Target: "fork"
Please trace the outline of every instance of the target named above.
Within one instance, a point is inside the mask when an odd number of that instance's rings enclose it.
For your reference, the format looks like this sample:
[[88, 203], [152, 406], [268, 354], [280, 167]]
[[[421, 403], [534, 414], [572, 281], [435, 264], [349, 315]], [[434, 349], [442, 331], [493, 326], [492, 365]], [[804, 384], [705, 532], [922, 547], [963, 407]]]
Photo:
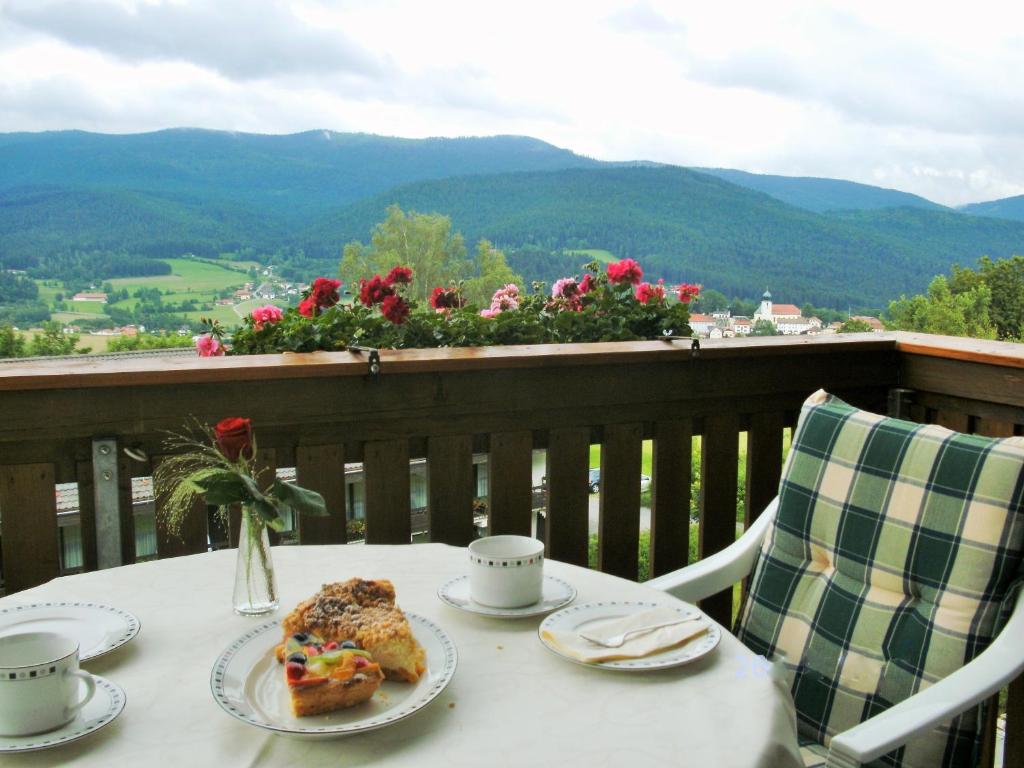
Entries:
[[647, 632], [662, 628], [697, 620], [700, 616], [690, 615], [667, 621], [642, 627], [632, 628], [621, 633], [604, 638], [599, 637], [589, 634], [585, 631], [579, 631], [578, 635], [584, 639], [596, 644], [604, 647], [615, 648], [622, 646], [630, 635]]

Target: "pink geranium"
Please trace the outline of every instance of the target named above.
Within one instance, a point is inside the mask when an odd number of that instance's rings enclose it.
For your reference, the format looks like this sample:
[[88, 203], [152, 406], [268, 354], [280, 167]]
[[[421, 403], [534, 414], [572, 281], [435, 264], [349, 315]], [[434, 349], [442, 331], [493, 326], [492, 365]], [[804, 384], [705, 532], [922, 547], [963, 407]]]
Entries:
[[635, 285], [639, 284], [643, 276], [643, 270], [635, 260], [627, 258], [615, 263], [608, 264], [606, 269], [610, 284], [628, 284]]
[[265, 324], [273, 324], [279, 322], [283, 316], [283, 312], [279, 307], [272, 305], [267, 305], [262, 307], [258, 307], [252, 310], [251, 315], [253, 323], [253, 328], [258, 331], [262, 329]]
[[222, 356], [225, 352], [223, 344], [220, 341], [209, 334], [203, 334], [197, 338], [195, 342], [197, 351], [200, 357], [205, 357]]

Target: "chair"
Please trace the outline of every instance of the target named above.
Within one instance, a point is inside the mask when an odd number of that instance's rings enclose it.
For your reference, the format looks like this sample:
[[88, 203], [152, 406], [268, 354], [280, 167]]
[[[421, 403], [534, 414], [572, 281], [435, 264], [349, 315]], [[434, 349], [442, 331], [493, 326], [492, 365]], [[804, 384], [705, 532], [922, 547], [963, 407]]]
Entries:
[[748, 647], [779, 664], [791, 684], [802, 750], [807, 764], [843, 768], [865, 764], [910, 767], [975, 765], [980, 745], [980, 716], [976, 706], [1024, 671], [1024, 565], [1024, 438], [982, 438], [866, 413], [820, 391], [804, 404], [780, 485], [780, 493], [742, 537], [726, 549], [688, 567], [647, 583], [693, 603], [750, 576], [749, 589], [735, 632]]

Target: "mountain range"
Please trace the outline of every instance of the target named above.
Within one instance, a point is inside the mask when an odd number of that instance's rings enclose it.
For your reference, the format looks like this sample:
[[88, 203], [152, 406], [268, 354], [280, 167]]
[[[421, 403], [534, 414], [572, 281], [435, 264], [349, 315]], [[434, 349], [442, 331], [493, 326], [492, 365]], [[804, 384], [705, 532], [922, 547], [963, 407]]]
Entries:
[[320, 273], [336, 266], [343, 243], [353, 239], [365, 240], [393, 202], [407, 209], [446, 214], [470, 242], [484, 236], [511, 253], [523, 247], [547, 249], [554, 256], [567, 249], [600, 249], [641, 260], [651, 277], [702, 283], [731, 295], [755, 298], [768, 286], [784, 300], [830, 306], [881, 306], [901, 293], [918, 292], [953, 263], [972, 264], [982, 255], [1001, 257], [1024, 252], [1024, 197], [981, 203], [954, 210], [911, 194], [841, 180], [758, 175], [728, 169], [686, 168], [649, 163], [603, 163], [528, 137], [508, 136], [416, 140], [316, 131], [278, 137], [183, 128], [144, 134], [108, 135], [75, 131], [0, 134], [0, 265], [31, 269], [55, 254], [108, 249], [159, 257], [191, 252], [209, 255], [246, 248], [258, 255], [288, 248]]

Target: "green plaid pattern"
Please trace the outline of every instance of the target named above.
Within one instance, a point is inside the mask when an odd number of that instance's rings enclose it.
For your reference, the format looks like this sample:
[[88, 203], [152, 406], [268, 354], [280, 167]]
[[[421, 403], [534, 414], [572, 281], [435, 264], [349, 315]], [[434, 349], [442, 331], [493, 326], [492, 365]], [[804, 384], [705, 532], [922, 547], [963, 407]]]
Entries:
[[[920, 425], [864, 412], [820, 391], [805, 402], [783, 473], [777, 520], [765, 539], [737, 625], [737, 637], [755, 652], [783, 662], [790, 678], [801, 738], [827, 746], [832, 735], [848, 729], [947, 676], [982, 651], [997, 632], [1002, 610], [1021, 580], [1024, 539], [1024, 438], [993, 439], [956, 433], [935, 425]], [[877, 761], [874, 765], [929, 768], [974, 765], [980, 719], [976, 708]]]

